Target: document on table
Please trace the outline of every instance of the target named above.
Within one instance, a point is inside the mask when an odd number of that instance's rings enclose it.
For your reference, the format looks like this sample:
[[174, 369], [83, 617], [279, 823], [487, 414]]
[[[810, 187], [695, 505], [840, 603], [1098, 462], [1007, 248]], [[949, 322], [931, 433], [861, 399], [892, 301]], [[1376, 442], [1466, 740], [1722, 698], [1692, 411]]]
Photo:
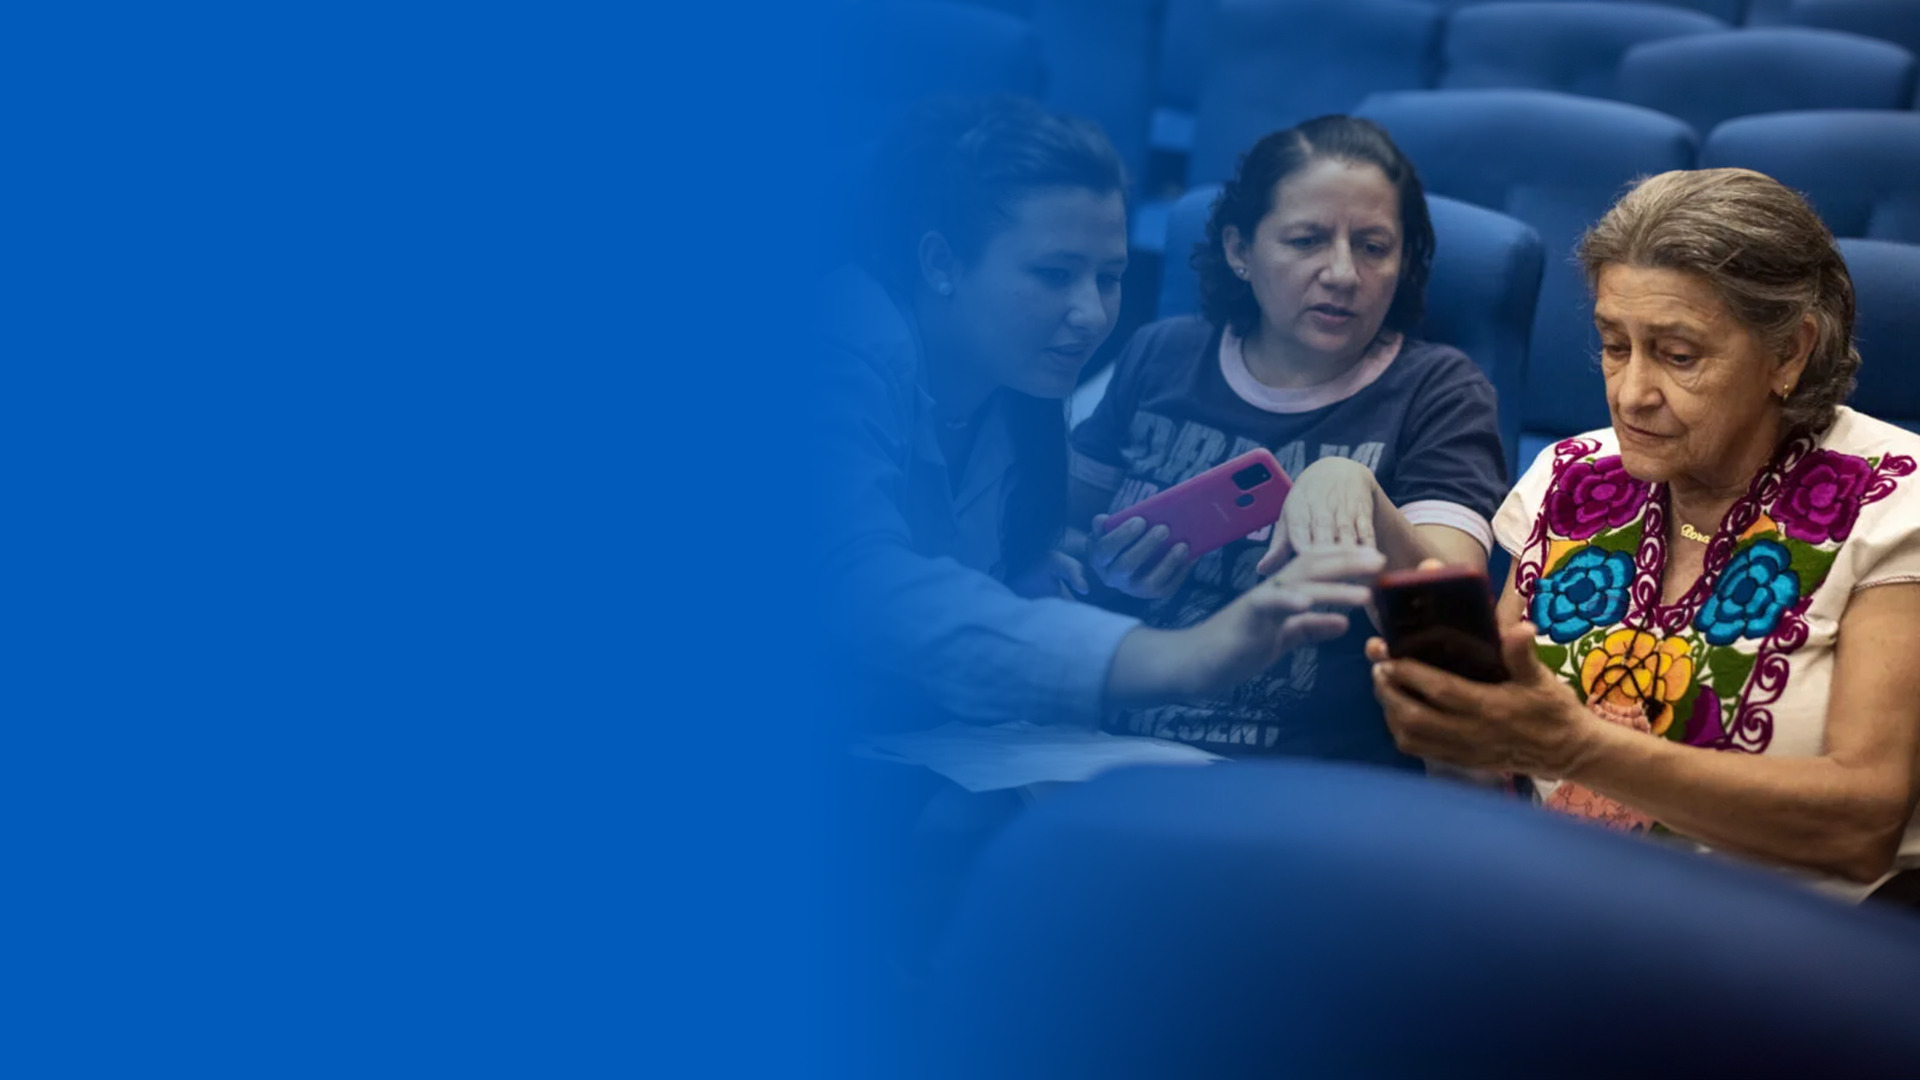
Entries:
[[1118, 735], [1079, 728], [1018, 722], [989, 727], [951, 722], [934, 729], [874, 737], [855, 744], [854, 752], [861, 757], [925, 766], [972, 792], [984, 792], [1048, 782], [1078, 782], [1113, 768], [1130, 765], [1203, 764], [1222, 759], [1219, 755], [1181, 743], [1144, 737]]

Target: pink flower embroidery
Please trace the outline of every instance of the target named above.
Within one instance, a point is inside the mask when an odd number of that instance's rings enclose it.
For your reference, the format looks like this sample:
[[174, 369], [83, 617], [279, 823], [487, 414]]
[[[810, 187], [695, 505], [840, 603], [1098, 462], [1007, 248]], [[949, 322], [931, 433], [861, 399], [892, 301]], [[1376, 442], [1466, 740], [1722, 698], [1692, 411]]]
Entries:
[[1555, 535], [1571, 539], [1586, 539], [1606, 528], [1619, 528], [1634, 520], [1650, 495], [1651, 485], [1634, 478], [1622, 467], [1620, 456], [1614, 455], [1591, 462], [1574, 461], [1559, 475], [1545, 506], [1549, 527]]
[[1873, 477], [1873, 468], [1862, 458], [1826, 450], [1815, 450], [1810, 453], [1783, 479], [1782, 489], [1771, 510], [1771, 515], [1788, 537], [1812, 544], [1848, 539], [1862, 504], [1865, 490]]

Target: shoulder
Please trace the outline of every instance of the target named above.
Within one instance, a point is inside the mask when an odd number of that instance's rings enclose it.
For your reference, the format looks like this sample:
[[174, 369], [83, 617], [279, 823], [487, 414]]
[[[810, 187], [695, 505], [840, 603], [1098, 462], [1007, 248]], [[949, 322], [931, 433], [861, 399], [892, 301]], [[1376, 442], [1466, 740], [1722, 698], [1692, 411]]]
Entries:
[[829, 274], [816, 285], [815, 330], [828, 352], [830, 361], [855, 366], [891, 384], [913, 385], [920, 357], [919, 341], [907, 315], [882, 285], [860, 268], [848, 265]]
[[1216, 337], [1216, 330], [1207, 320], [1197, 315], [1182, 315], [1149, 323], [1138, 329], [1129, 343], [1129, 348], [1143, 359], [1163, 362], [1171, 360], [1189, 360], [1201, 354], [1210, 341]]
[[1218, 337], [1215, 330], [1202, 316], [1186, 315], [1159, 320], [1140, 327], [1128, 341], [1116, 365], [1114, 378], [1133, 387], [1150, 386], [1157, 387], [1175, 383], [1184, 378], [1209, 357], [1208, 345]]
[[1842, 405], [1834, 423], [1818, 441], [1818, 448], [1833, 453], [1870, 458], [1903, 457], [1920, 460], [1920, 435], [1885, 421], [1867, 415]]
[[1392, 367], [1402, 377], [1423, 386], [1436, 389], [1459, 386], [1491, 391], [1491, 384], [1477, 364], [1463, 352], [1450, 345], [1408, 337], [1402, 344]]

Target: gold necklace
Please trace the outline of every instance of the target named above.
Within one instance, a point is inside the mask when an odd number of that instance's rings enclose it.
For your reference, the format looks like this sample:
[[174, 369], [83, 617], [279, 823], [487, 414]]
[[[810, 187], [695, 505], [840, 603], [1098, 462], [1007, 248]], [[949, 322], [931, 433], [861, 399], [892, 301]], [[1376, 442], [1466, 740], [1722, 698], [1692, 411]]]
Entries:
[[1687, 539], [1702, 543], [1711, 543], [1712, 537], [1699, 531], [1688, 523], [1680, 522], [1680, 535]]

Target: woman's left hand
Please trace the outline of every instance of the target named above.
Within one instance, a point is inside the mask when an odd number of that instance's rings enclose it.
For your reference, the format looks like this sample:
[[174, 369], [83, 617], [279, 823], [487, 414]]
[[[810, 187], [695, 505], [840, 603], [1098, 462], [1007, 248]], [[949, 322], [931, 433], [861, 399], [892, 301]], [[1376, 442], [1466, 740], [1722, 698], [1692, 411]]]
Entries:
[[1470, 768], [1527, 774], [1545, 779], [1563, 779], [1585, 759], [1606, 722], [1589, 710], [1566, 684], [1555, 677], [1534, 655], [1535, 627], [1522, 621], [1502, 632], [1502, 657], [1512, 677], [1507, 683], [1489, 684], [1469, 680], [1412, 659], [1390, 659], [1383, 639], [1369, 639], [1365, 651], [1374, 664], [1374, 687], [1395, 740], [1403, 753]]
[[1296, 477], [1284, 501], [1281, 517], [1275, 524], [1268, 551], [1257, 566], [1257, 573], [1268, 576], [1278, 571], [1294, 553], [1316, 547], [1335, 546], [1359, 546], [1377, 548], [1374, 526], [1375, 501], [1379, 488], [1371, 470], [1356, 460], [1329, 456], [1312, 463]]

